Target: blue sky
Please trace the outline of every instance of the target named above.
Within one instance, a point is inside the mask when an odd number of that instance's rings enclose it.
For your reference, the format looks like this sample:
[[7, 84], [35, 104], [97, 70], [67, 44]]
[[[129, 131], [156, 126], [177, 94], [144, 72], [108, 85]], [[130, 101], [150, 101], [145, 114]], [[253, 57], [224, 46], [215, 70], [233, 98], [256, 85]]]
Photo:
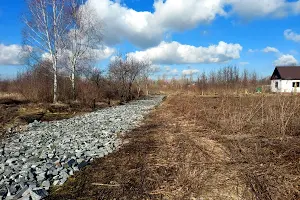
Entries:
[[[95, 13], [95, 17], [99, 19], [99, 23], [104, 21], [104, 38], [103, 43], [106, 50], [99, 60], [98, 67], [104, 69], [112, 56], [118, 52], [127, 53], [138, 58], [147, 58], [160, 70], [160, 74], [165, 74], [169, 77], [175, 76], [179, 77], [184, 74], [207, 72], [228, 65], [237, 65], [242, 69], [246, 68], [255, 71], [262, 76], [267, 76], [271, 74], [275, 65], [296, 65], [300, 59], [300, 0], [178, 0], [120, 0], [116, 1], [108, 0], [88, 0], [84, 6], [91, 6]], [[7, 0], [0, 3], [0, 78], [10, 78], [15, 77], [17, 73], [27, 69], [18, 58], [22, 43], [22, 29], [21, 14], [27, 9], [23, 0]]]

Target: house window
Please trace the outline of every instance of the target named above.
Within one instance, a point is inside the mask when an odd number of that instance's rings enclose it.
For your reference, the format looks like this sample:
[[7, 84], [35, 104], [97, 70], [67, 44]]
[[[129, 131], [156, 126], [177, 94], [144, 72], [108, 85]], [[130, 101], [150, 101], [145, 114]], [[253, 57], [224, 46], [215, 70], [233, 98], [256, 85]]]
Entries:
[[279, 85], [277, 81], [275, 83], [275, 88], [278, 89], [278, 85]]
[[300, 87], [300, 82], [292, 82], [292, 86], [295, 87]]

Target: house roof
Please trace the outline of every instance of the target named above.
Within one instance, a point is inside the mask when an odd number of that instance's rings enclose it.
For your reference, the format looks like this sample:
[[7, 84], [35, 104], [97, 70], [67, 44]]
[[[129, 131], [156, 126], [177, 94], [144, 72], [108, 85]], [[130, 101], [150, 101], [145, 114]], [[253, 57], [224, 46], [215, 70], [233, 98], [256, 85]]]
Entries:
[[271, 77], [271, 80], [277, 79], [288, 80], [300, 80], [300, 66], [280, 66], [276, 67]]

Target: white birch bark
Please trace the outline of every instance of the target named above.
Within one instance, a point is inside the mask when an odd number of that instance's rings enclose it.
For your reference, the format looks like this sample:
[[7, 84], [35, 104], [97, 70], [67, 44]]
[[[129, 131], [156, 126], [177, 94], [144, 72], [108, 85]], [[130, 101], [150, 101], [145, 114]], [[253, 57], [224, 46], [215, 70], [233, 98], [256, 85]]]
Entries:
[[28, 13], [22, 18], [25, 24], [24, 33], [23, 39], [25, 44], [31, 46], [33, 50], [37, 52], [37, 53], [33, 55], [39, 55], [39, 58], [36, 58], [37, 62], [41, 62], [47, 57], [52, 64], [53, 80], [53, 102], [57, 104], [58, 98], [58, 84], [57, 80], [58, 72], [58, 68], [59, 50], [64, 48], [64, 43], [62, 43], [70, 25], [68, 19], [65, 14], [65, 0], [27, 0], [28, 8]]
[[[72, 28], [70, 32], [68, 38], [67, 43], [68, 64], [71, 72], [71, 76], [72, 92], [73, 100], [76, 100], [76, 85], [75, 81], [76, 75], [80, 70], [78, 69], [84, 70], [82, 65], [84, 65], [88, 62], [92, 62], [97, 60], [97, 51], [101, 46], [101, 42], [102, 38], [101, 29], [96, 28], [96, 23], [94, 15], [93, 17], [93, 12], [86, 3], [86, 5], [80, 7], [78, 0], [72, 0]], [[97, 28], [99, 25], [97, 23]]]

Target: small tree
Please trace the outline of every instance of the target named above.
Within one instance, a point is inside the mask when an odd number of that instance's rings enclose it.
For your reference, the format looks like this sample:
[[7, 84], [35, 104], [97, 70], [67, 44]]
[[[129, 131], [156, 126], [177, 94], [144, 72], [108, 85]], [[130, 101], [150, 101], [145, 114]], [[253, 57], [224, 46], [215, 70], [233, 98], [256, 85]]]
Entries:
[[149, 81], [150, 83], [149, 77], [153, 74], [158, 71], [157, 68], [156, 68], [150, 64], [151, 62], [147, 60], [145, 60], [143, 64], [146, 65], [144, 69], [143, 69], [138, 77], [137, 82], [136, 80], [137, 84], [138, 96], [140, 96], [141, 87], [145, 88], [144, 89], [145, 95], [148, 96], [149, 94]]
[[64, 42], [66, 47], [64, 54], [66, 55], [67, 60], [67, 64], [71, 72], [72, 92], [73, 100], [76, 100], [76, 96], [75, 79], [76, 74], [80, 72], [80, 68], [84, 66], [86, 62], [88, 62], [96, 60], [99, 53], [101, 47], [100, 43], [102, 38], [101, 30], [98, 25], [96, 29], [96, 24], [95, 17], [93, 14], [93, 10], [87, 5], [83, 6], [76, 0], [71, 0], [70, 7], [69, 17], [71, 20], [71, 25], [69, 33], [67, 38]]
[[242, 78], [242, 83], [245, 89], [248, 85], [249, 79], [249, 73], [247, 69], [243, 69], [245, 70], [242, 72], [242, 76], [243, 80]]
[[133, 85], [138, 78], [138, 77], [142, 76], [145, 72], [150, 66], [149, 62], [142, 61], [135, 59], [136, 58], [126, 56], [125, 58], [122, 58], [122, 56], [117, 56], [114, 60], [113, 59], [109, 65], [109, 74], [112, 80], [116, 82], [119, 86], [118, 89], [121, 100], [124, 101], [132, 100], [133, 99], [133, 95], [132, 88], [133, 90]]

